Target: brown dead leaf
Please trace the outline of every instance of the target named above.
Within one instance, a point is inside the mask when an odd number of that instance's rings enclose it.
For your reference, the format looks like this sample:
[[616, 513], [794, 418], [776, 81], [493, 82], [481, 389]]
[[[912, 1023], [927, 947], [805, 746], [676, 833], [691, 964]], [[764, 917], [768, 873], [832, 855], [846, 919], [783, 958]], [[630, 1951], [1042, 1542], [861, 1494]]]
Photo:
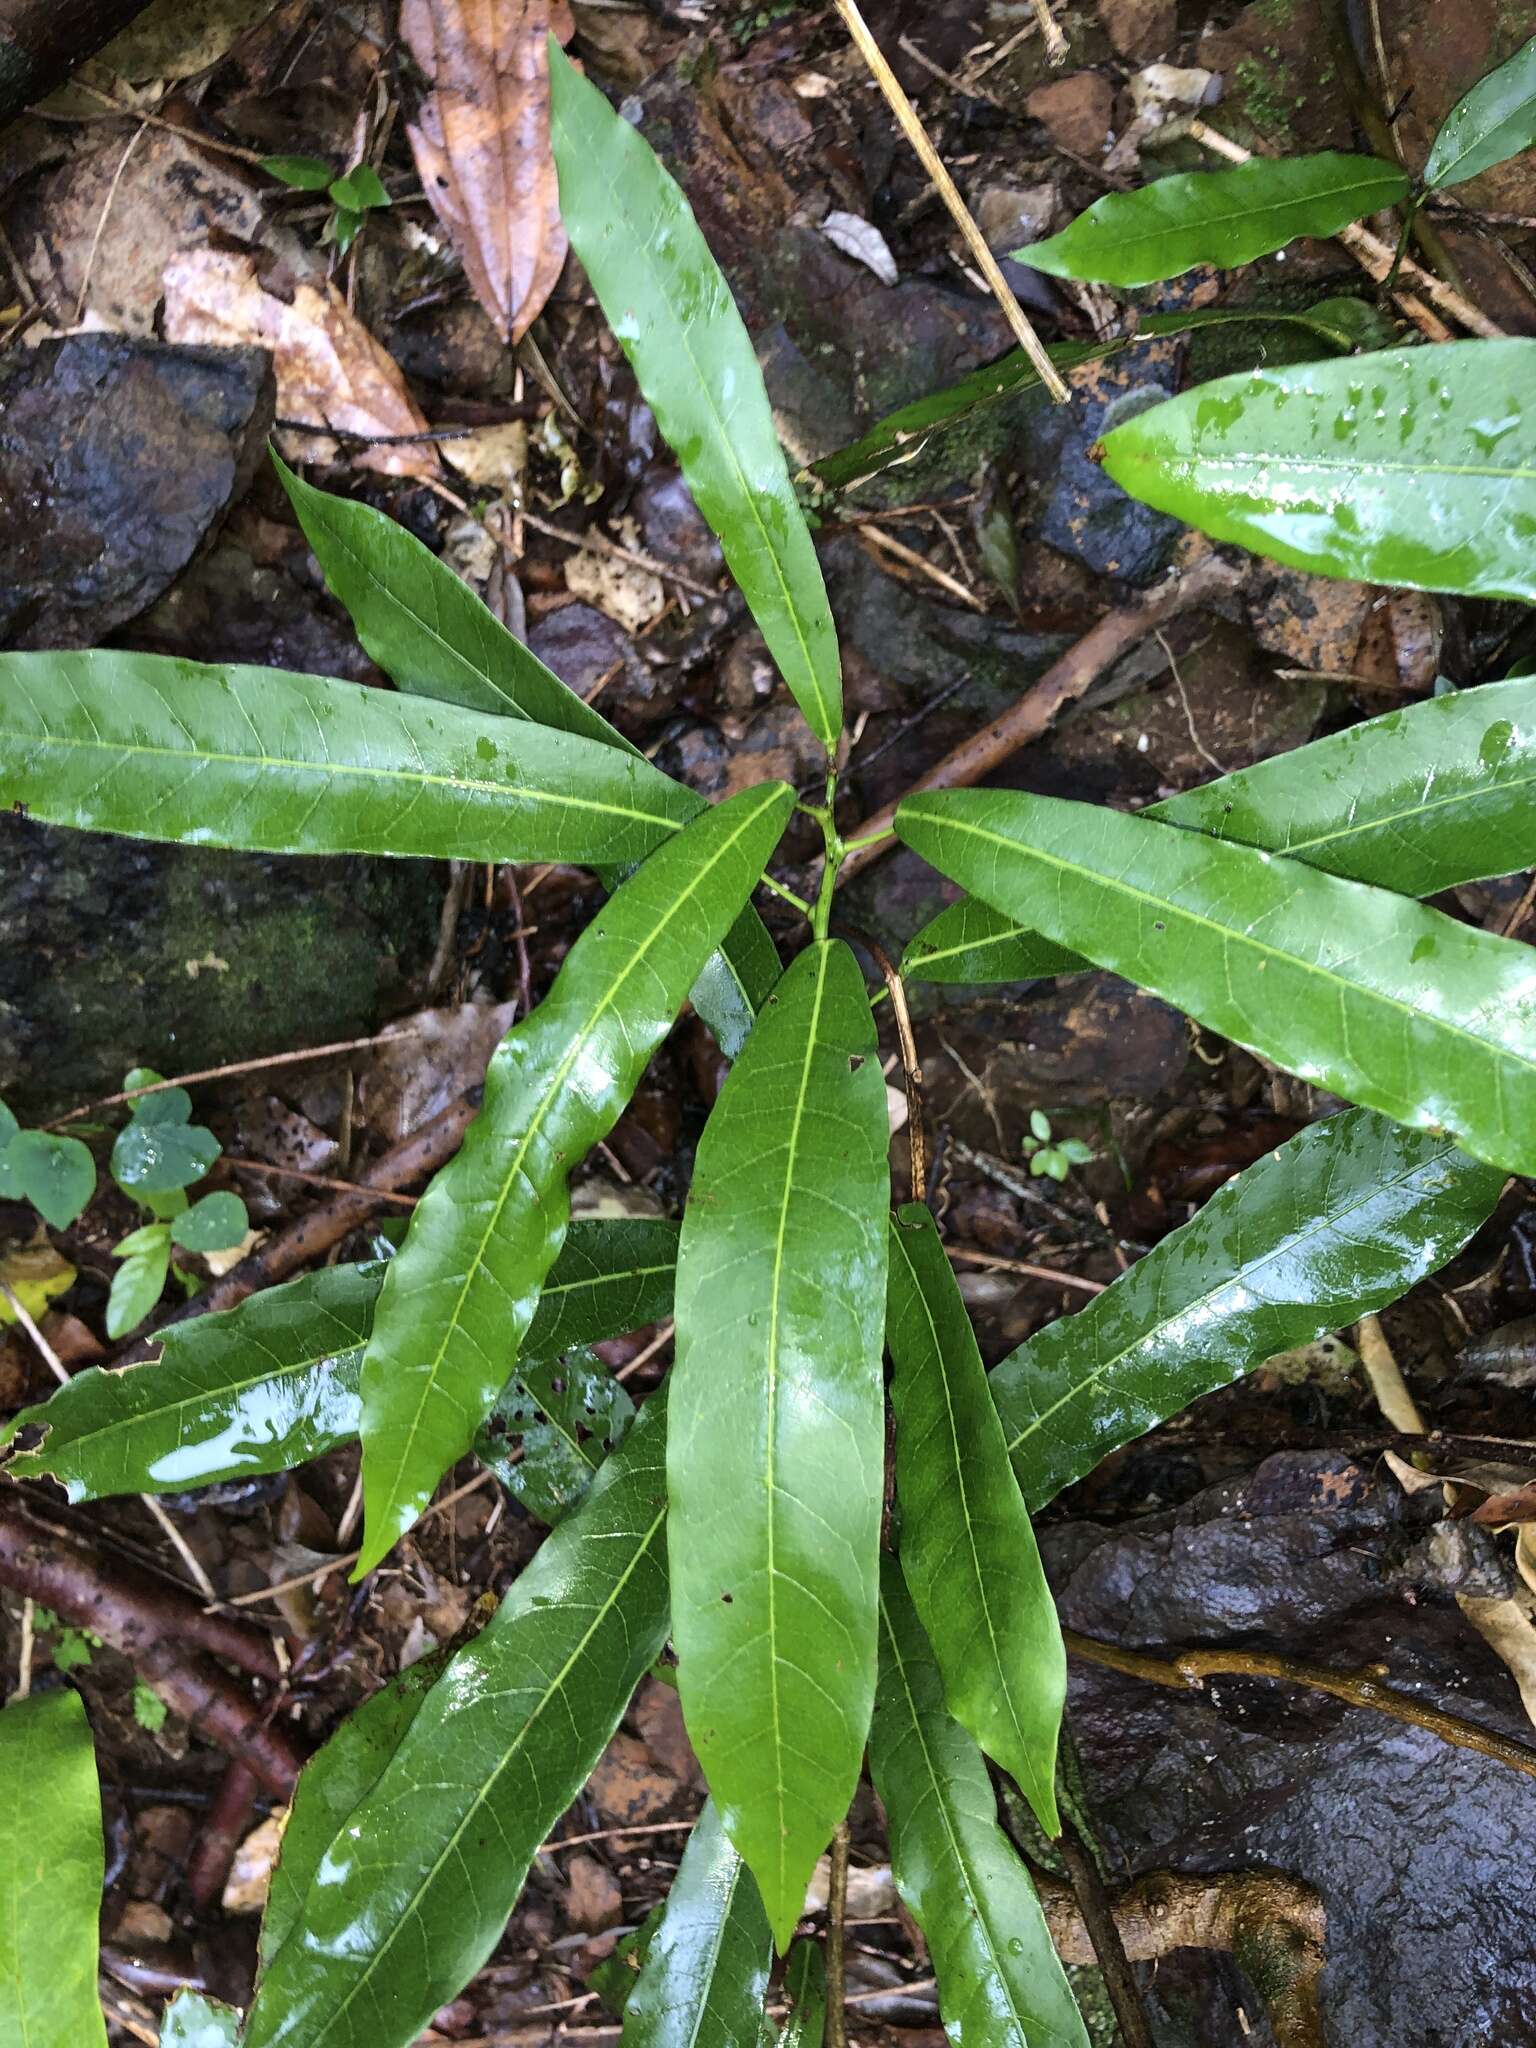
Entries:
[[1464, 1615], [1515, 1677], [1528, 1718], [1536, 1725], [1536, 1630], [1531, 1617], [1532, 1603], [1528, 1595], [1502, 1599], [1489, 1599], [1457, 1594], [1457, 1603]]
[[547, 38], [551, 30], [565, 43], [575, 31], [566, 0], [402, 0], [400, 33], [432, 88], [408, 132], [424, 189], [458, 252], [477, 300], [507, 341], [518, 341], [540, 312], [561, 273], [567, 246], [559, 215], [558, 184], [550, 145]]
[[[223, 346], [252, 343], [272, 353], [278, 384], [278, 412], [285, 419], [366, 436], [422, 434], [428, 428], [391, 356], [350, 311], [341, 295], [326, 280], [290, 282], [285, 297], [263, 283], [254, 254], [203, 248], [174, 258], [165, 271], [165, 335], [171, 342]], [[440, 466], [431, 445], [364, 447], [353, 456], [358, 466], [397, 476], [437, 477]], [[336, 459], [336, 445], [307, 434], [278, 437], [295, 458], [312, 462]]]

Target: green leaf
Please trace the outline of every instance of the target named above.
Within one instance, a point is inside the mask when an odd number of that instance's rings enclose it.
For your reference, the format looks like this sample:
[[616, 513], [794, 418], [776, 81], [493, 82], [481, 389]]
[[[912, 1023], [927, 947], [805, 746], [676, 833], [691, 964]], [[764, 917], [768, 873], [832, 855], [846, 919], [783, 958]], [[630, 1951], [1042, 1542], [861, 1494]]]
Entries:
[[170, 1249], [169, 1233], [163, 1224], [135, 1236], [153, 1236], [153, 1241], [126, 1255], [112, 1279], [106, 1313], [106, 1327], [109, 1338], [115, 1340], [125, 1335], [145, 1319], [158, 1303], [168, 1277]]
[[[948, 387], [913, 402], [886, 416], [855, 442], [810, 464], [807, 473], [829, 491], [849, 491], [899, 464], [919, 457], [934, 434], [968, 422], [1008, 399], [1041, 387], [1040, 373], [1024, 350], [1018, 349]], [[1118, 352], [1129, 343], [1119, 339], [1104, 343], [1055, 345], [1045, 351], [1054, 365], [1064, 371]]]
[[239, 2016], [234, 2009], [187, 1989], [180, 1990], [165, 2011], [160, 2038], [160, 2048], [237, 2048]]
[[[74, 1502], [134, 1492], [179, 1492], [225, 1480], [283, 1471], [338, 1447], [357, 1436], [360, 1411], [358, 1380], [385, 1267], [373, 1262], [322, 1270], [254, 1296], [231, 1310], [170, 1325], [161, 1334], [160, 1360], [111, 1372], [92, 1367], [14, 1419], [0, 1444], [38, 1425], [49, 1431], [44, 1444], [15, 1458], [8, 1469], [16, 1477], [54, 1477]], [[532, 1356], [547, 1356], [640, 1327], [671, 1311], [678, 1226], [658, 1219], [576, 1221], [550, 1274], [527, 1336]]]
[[500, 1939], [533, 1855], [585, 1781], [667, 1633], [667, 1600], [662, 1533], [666, 1510], [663, 1400], [654, 1396], [580, 1509], [551, 1535], [484, 1631], [457, 1653], [419, 1707], [378, 1775], [324, 1841], [297, 1917], [268, 1964], [247, 2028], [244, 2048], [407, 2048], [435, 2011], [472, 1977]]
[[[143, 1125], [184, 1125], [190, 1122], [193, 1108], [191, 1095], [183, 1087], [161, 1087], [135, 1096], [132, 1106], [132, 1119]], [[148, 1076], [151, 1082], [159, 1082], [161, 1078], [146, 1069], [134, 1069], [125, 1077], [124, 1086], [125, 1093], [131, 1092], [135, 1081]]]
[[829, 754], [835, 749], [843, 715], [838, 643], [815, 548], [789, 479], [753, 346], [730, 291], [681, 191], [643, 138], [576, 69], [553, 38], [550, 43], [551, 130], [566, 231], [700, 510], [720, 539], [725, 558], [796, 701]]
[[[578, 1349], [552, 1361], [526, 1361], [500, 1396], [475, 1440], [475, 1452], [507, 1491], [536, 1517], [553, 1526], [582, 1501], [605, 1457], [622, 1441], [635, 1412], [629, 1396], [590, 1350]], [[509, 1437], [520, 1438], [520, 1457], [509, 1455]]]
[[[1150, 806], [1143, 815], [1304, 861], [1329, 873], [1420, 897], [1536, 864], [1536, 686], [1521, 679], [1425, 699]], [[970, 897], [942, 912], [907, 944], [902, 973], [922, 981], [983, 983], [1065, 973], [1085, 964], [1080, 957], [1040, 937], [1021, 922]]]
[[1423, 185], [1430, 191], [1464, 182], [1536, 144], [1536, 41], [1535, 37], [1470, 90], [1448, 114], [1437, 135], [1423, 174]]
[[1458, 1253], [1491, 1214], [1502, 1188], [1503, 1174], [1471, 1161], [1446, 1142], [1403, 1129], [1370, 1112], [1353, 1110], [1313, 1125], [1221, 1188], [1190, 1222], [1168, 1236], [1084, 1310], [1048, 1326], [1003, 1360], [989, 1380], [1025, 1499], [1037, 1510], [1121, 1445], [1277, 1353], [1294, 1349], [1388, 1304]]
[[30, 1202], [53, 1228], [63, 1230], [76, 1221], [91, 1201], [96, 1185], [96, 1167], [90, 1151], [80, 1140], [39, 1130], [27, 1130], [13, 1137], [4, 1154], [8, 1190], [11, 1195]]
[[1057, 942], [1077, 941], [1089, 959], [1176, 1004], [1209, 1028], [1318, 1085], [1422, 1129], [1452, 1134], [1468, 1152], [1514, 1171], [1536, 1171], [1536, 954], [1404, 898], [1332, 877], [1302, 863], [1102, 808], [1010, 792], [966, 790], [908, 798], [896, 815], [897, 834], [944, 873]]
[[306, 191], [325, 191], [330, 184], [334, 174], [332, 165], [320, 159], [297, 155], [276, 155], [261, 159], [261, 169], [291, 188]]
[[339, 208], [360, 215], [371, 209], [391, 206], [391, 199], [376, 170], [369, 164], [360, 164], [329, 185], [329, 196]]
[[713, 1802], [707, 1800], [690, 1838], [638, 1979], [624, 2007], [623, 2048], [759, 2048], [765, 2020], [764, 2002], [772, 1958], [771, 1931], [753, 1878], [726, 1835]]
[[1361, 581], [1529, 601], [1536, 597], [1536, 465], [1528, 455], [1536, 382], [1536, 340], [1478, 340], [1252, 373], [1204, 383], [1117, 426], [1101, 443], [1104, 469], [1127, 493], [1211, 535], [1308, 571]]
[[181, 1189], [202, 1178], [220, 1156], [221, 1146], [212, 1132], [205, 1127], [170, 1121], [147, 1121], [135, 1116], [117, 1136], [111, 1156], [111, 1172], [119, 1187], [132, 1194], [147, 1195]]
[[624, 883], [571, 949], [546, 1000], [501, 1042], [487, 1071], [484, 1103], [455, 1159], [439, 1173], [414, 1213], [404, 1246], [390, 1265], [363, 1371], [363, 1471], [367, 1521], [359, 1574], [375, 1565], [426, 1506], [442, 1473], [467, 1450], [514, 1364], [546, 1274], [565, 1237], [570, 1171], [614, 1125], [706, 961], [734, 922], [784, 827], [794, 794], [780, 783], [747, 790], [699, 816]]
[[477, 711], [528, 721], [597, 741], [634, 756], [638, 751], [509, 632], [460, 577], [395, 520], [376, 508], [319, 490], [299, 477], [274, 453], [272, 460], [330, 589], [350, 614], [362, 645], [377, 665], [405, 691]]
[[1183, 337], [1208, 328], [1235, 325], [1283, 329], [1296, 328], [1340, 352], [1372, 351], [1393, 345], [1399, 338], [1399, 325], [1367, 300], [1335, 295], [1306, 308], [1290, 309], [1259, 303], [1193, 308], [1165, 314], [1138, 312], [1136, 338]]
[[781, 2048], [822, 2048], [825, 2031], [827, 1996], [824, 1954], [819, 1942], [802, 1939], [792, 1944], [785, 1972], [784, 1990], [791, 2002], [791, 2011], [785, 2022], [780, 2039]]
[[945, 1708], [943, 1682], [894, 1558], [882, 1563], [879, 1690], [869, 1742], [871, 1772], [887, 1814], [894, 1879], [900, 1894], [925, 1936], [937, 1978], [941, 2016], [954, 2048], [1088, 2048], [1088, 2037], [1051, 1941], [1032, 1882], [996, 1820], [996, 1801], [981, 1752]]
[[168, 1718], [169, 1710], [166, 1704], [144, 1680], [136, 1678], [131, 1697], [132, 1711], [136, 1725], [150, 1733], [158, 1733], [164, 1726]]
[[780, 1948], [794, 1930], [810, 1875], [856, 1786], [874, 1688], [875, 1582], [883, 1478], [882, 1318], [885, 1288], [888, 1121], [873, 1022], [858, 965], [841, 940], [812, 944], [789, 969], [723, 1089], [700, 1142], [679, 1253], [669, 1458], [670, 1552], [680, 1693], [688, 1729], [729, 1836], [754, 1870]]
[[107, 2036], [97, 1996], [98, 1925], [104, 1869], [100, 1798], [90, 1729], [79, 1696], [68, 1690], [14, 1702], [0, 1711], [0, 1780], [9, 1790], [0, 1807], [0, 2040], [31, 2048], [106, 2048]]
[[200, 1198], [171, 1222], [170, 1236], [174, 1243], [193, 1252], [202, 1253], [231, 1249], [243, 1243], [249, 1228], [248, 1214], [241, 1198], [230, 1191], [216, 1191]]
[[902, 1571], [942, 1671], [948, 1708], [983, 1749], [1016, 1779], [1048, 1835], [1059, 1831], [1055, 1789], [1056, 1751], [1066, 1689], [1066, 1659], [1056, 1612], [968, 1315], [930, 1213], [910, 1203], [892, 1219], [886, 1335], [894, 1367], [891, 1395], [896, 1424], [896, 1496], [901, 1518], [898, 1548]]
[[0, 797], [51, 823], [181, 843], [296, 853], [354, 852], [493, 860], [553, 859], [601, 866], [640, 858], [697, 810], [699, 799], [638, 759], [589, 740], [522, 722], [495, 722], [445, 704], [323, 678], [255, 668], [215, 668], [158, 656], [100, 652], [0, 655]]
[[[385, 512], [315, 489], [274, 455], [272, 459], [329, 586], [351, 615], [366, 652], [404, 691], [573, 733], [639, 758], [637, 749], [519, 642], [455, 573]], [[772, 941], [756, 912], [748, 907], [706, 969], [692, 998], [729, 1057], [733, 1058], [781, 968]], [[705, 805], [695, 793], [670, 784], [678, 822], [696, 815]]]
[[1411, 182], [1399, 167], [1368, 157], [1328, 152], [1282, 159], [1257, 159], [1231, 168], [1171, 175], [1131, 193], [1108, 192], [1059, 234], [1013, 251], [1011, 259], [1052, 275], [1130, 287], [1172, 278], [1203, 264], [1233, 270], [1282, 248], [1300, 236], [1327, 238], [1351, 222], [1408, 198]]

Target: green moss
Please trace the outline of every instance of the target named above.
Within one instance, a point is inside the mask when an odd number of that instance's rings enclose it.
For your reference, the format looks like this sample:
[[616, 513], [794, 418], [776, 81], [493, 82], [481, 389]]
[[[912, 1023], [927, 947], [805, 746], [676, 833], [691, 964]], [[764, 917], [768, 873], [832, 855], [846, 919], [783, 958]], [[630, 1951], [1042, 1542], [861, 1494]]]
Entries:
[[1305, 102], [1294, 90], [1294, 80], [1281, 62], [1249, 57], [1240, 60], [1234, 68], [1234, 80], [1240, 93], [1245, 114], [1255, 128], [1269, 135], [1288, 134], [1292, 115]]

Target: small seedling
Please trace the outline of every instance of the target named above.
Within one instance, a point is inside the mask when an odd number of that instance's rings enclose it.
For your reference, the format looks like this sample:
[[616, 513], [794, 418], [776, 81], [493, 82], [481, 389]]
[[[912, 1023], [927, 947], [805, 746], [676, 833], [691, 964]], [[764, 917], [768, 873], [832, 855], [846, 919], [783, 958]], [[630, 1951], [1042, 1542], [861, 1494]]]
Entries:
[[1072, 1167], [1091, 1163], [1095, 1156], [1090, 1147], [1081, 1140], [1073, 1137], [1053, 1141], [1051, 1123], [1043, 1111], [1035, 1109], [1030, 1114], [1030, 1134], [1022, 1141], [1022, 1149], [1033, 1176], [1047, 1176], [1063, 1184], [1068, 1178]]
[[325, 192], [335, 208], [322, 231], [322, 242], [333, 244], [341, 257], [351, 249], [370, 212], [391, 206], [391, 199], [376, 170], [369, 164], [359, 164], [338, 178], [330, 165], [321, 159], [302, 156], [279, 155], [263, 159], [262, 168], [289, 188], [309, 192]]

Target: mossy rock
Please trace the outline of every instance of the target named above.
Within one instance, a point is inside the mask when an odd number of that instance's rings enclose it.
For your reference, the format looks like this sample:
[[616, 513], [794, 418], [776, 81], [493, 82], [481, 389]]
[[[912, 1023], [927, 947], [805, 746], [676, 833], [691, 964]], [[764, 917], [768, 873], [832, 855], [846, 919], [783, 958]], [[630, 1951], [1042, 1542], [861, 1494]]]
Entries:
[[159, 846], [112, 836], [65, 832], [7, 815], [0, 818], [0, 1094], [26, 1117], [47, 1115], [118, 1087], [122, 1074], [138, 1062], [176, 1073], [366, 1034], [403, 1000], [432, 951], [442, 895], [441, 870], [433, 862], [286, 858]]

